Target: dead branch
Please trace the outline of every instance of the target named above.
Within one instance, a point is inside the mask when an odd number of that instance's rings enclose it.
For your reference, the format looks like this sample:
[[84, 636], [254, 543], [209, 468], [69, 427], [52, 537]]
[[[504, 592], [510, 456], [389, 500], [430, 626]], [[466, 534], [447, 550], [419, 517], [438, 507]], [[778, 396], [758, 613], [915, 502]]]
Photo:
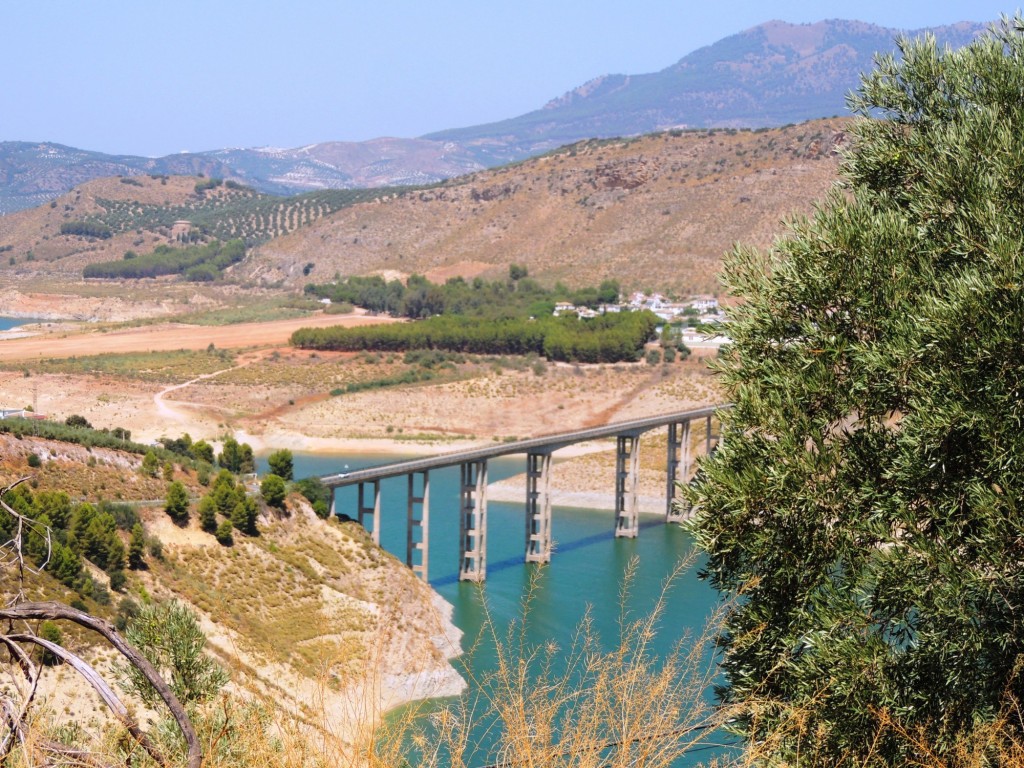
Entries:
[[18, 707], [12, 699], [5, 697], [2, 701], [3, 719], [8, 723], [7, 731], [0, 740], [0, 765], [4, 762], [12, 749], [16, 740], [24, 744], [25, 739], [25, 725], [29, 710], [36, 694], [39, 678], [38, 669], [29, 656], [21, 646], [9, 640], [6, 636], [0, 635], [0, 643], [6, 646], [10, 652], [16, 659], [28, 682], [28, 690], [21, 697], [21, 703]]
[[[148, 659], [124, 640], [110, 622], [92, 616], [86, 613], [56, 602], [26, 602], [0, 609], [0, 620], [68, 620], [99, 634], [141, 672], [163, 700], [178, 726], [188, 747], [188, 768], [201, 768], [202, 750], [200, 742], [189, 717], [182, 704]], [[121, 720], [144, 748], [162, 765], [167, 765], [165, 761], [145, 735], [128, 715], [126, 708], [90, 666], [61, 647], [30, 634], [20, 635], [10, 635], [9, 639], [16, 642], [31, 642], [46, 648], [56, 655], [66, 659], [98, 691], [111, 711]], [[96, 683], [101, 683], [112, 698], [107, 698]], [[135, 730], [128, 726], [129, 721], [133, 722]], [[85, 672], [75, 662], [89, 671]]]

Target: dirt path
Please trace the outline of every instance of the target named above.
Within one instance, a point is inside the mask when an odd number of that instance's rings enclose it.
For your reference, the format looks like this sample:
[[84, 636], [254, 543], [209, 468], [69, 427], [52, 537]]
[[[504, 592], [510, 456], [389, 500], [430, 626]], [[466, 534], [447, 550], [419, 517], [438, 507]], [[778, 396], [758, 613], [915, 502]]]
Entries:
[[49, 334], [0, 340], [0, 360], [11, 361], [42, 357], [55, 358], [112, 353], [206, 349], [211, 344], [220, 349], [230, 349], [287, 344], [294, 330], [305, 327], [318, 327], [349, 326], [395, 322], [394, 318], [364, 314], [336, 315], [321, 315], [258, 323], [245, 323], [222, 326], [196, 326], [177, 324], [138, 327], [107, 332], [93, 331], [63, 335]]
[[[246, 366], [250, 364], [252, 359], [241, 364], [199, 376], [187, 382], [166, 387], [153, 395], [153, 402], [158, 415], [163, 419], [177, 422], [183, 424], [193, 422], [191, 417], [165, 402], [165, 397], [170, 393], [190, 386], [197, 383]], [[180, 401], [180, 405], [192, 405], [207, 408], [209, 407]]]
[[597, 426], [613, 421], [618, 411], [636, 399], [640, 394], [660, 381], [661, 377], [658, 367], [654, 367], [650, 375], [630, 390], [624, 393], [612, 403], [596, 412], [583, 423], [583, 428]]

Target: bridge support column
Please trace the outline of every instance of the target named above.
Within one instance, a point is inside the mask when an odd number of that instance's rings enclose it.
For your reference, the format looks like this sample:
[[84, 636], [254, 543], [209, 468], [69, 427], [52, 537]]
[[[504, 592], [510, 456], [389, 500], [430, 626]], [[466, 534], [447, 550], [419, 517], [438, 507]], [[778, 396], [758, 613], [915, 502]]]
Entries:
[[679, 423], [670, 423], [668, 429], [667, 484], [666, 493], [666, 523], [682, 521], [689, 511], [688, 504], [682, 499], [677, 506], [676, 501], [677, 481], [687, 482], [690, 474], [690, 445], [691, 439], [690, 420]]
[[706, 418], [706, 446], [705, 455], [711, 456], [712, 450], [712, 416], [709, 414]]
[[[380, 479], [364, 482], [359, 482], [358, 487], [358, 522], [367, 529], [367, 518], [372, 517], [371, 537], [373, 542], [379, 546], [380, 542]], [[372, 495], [372, 504], [367, 505], [366, 497], [368, 489]]]
[[460, 519], [460, 555], [459, 580], [480, 582], [485, 579], [486, 570], [487, 505], [486, 500], [487, 478], [487, 464], [486, 460], [468, 462], [461, 464]]
[[[429, 507], [429, 471], [408, 473], [407, 530], [407, 564], [424, 582], [428, 582]], [[421, 494], [415, 492], [417, 474], [422, 475]]]
[[638, 534], [639, 527], [638, 516], [638, 500], [637, 495], [639, 463], [639, 434], [617, 436], [616, 471], [616, 517], [615, 536], [635, 538]]
[[527, 454], [526, 525], [526, 539], [525, 562], [549, 563], [551, 556], [551, 512], [550, 479], [552, 457], [550, 452]]

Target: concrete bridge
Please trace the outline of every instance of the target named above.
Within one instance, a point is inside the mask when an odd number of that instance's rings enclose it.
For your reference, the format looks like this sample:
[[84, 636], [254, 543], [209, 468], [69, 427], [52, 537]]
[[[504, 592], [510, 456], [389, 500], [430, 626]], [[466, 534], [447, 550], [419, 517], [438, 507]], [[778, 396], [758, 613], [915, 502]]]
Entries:
[[550, 562], [552, 550], [551, 531], [551, 481], [552, 453], [574, 443], [614, 437], [616, 441], [615, 500], [615, 536], [636, 537], [639, 531], [638, 510], [639, 445], [642, 433], [668, 426], [665, 523], [680, 521], [685, 513], [674, 504], [677, 481], [688, 481], [698, 453], [710, 454], [722, 437], [713, 432], [715, 413], [728, 406], [713, 406], [695, 410], [667, 414], [425, 458], [403, 461], [320, 478], [332, 491], [331, 512], [337, 514], [337, 488], [358, 485], [357, 519], [380, 544], [380, 481], [390, 477], [407, 476], [406, 557], [408, 566], [424, 580], [428, 578], [430, 471], [458, 465], [461, 470], [460, 496], [459, 581], [484, 581], [486, 574], [487, 542], [487, 460], [516, 453], [526, 455], [525, 532], [525, 562]]

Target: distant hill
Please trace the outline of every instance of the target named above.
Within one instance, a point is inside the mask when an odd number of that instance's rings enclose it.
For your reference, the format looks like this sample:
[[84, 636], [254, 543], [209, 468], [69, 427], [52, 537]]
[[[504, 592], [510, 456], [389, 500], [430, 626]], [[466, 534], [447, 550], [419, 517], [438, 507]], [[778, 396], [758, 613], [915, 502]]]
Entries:
[[15, 141], [0, 142], [0, 215], [40, 205], [90, 180], [121, 175], [128, 176], [147, 174], [164, 175], [190, 175], [225, 176], [231, 173], [231, 168], [214, 158], [190, 154], [173, 155], [162, 158], [148, 158], [125, 155], [110, 155], [78, 149], [58, 144]]
[[289, 195], [312, 190], [355, 189], [427, 184], [483, 168], [468, 153], [447, 142], [385, 138], [364, 142], [328, 142], [295, 149], [227, 149], [198, 153], [182, 153], [159, 158], [107, 155], [51, 143], [0, 142], [0, 215], [40, 205], [89, 180], [115, 176], [168, 175], [201, 175], [235, 180], [267, 194]]
[[[766, 246], [781, 229], [779, 221], [794, 213], [807, 213], [834, 180], [848, 120], [832, 118], [779, 129], [674, 131], [627, 139], [586, 140], [522, 162], [449, 180], [430, 187], [318, 192], [277, 199], [228, 183], [206, 190], [198, 177], [125, 177], [94, 180], [47, 204], [0, 218], [0, 284], [27, 292], [46, 289], [91, 296], [101, 289], [81, 277], [85, 265], [119, 259], [130, 249], [141, 255], [173, 240], [182, 219], [210, 237], [242, 237], [258, 245], [247, 260], [231, 268], [226, 284], [209, 286], [229, 293], [239, 287], [289, 290], [342, 275], [424, 273], [438, 282], [453, 276], [498, 278], [507, 275], [510, 262], [526, 265], [531, 275], [550, 284], [559, 279], [574, 287], [614, 278], [626, 288], [672, 288], [682, 293], [715, 293], [722, 254], [736, 241]], [[173, 287], [168, 282], [145, 281], [114, 292], [122, 299], [148, 292], [166, 298]], [[63, 226], [77, 222], [96, 224], [109, 236], [62, 233]]]
[[531, 275], [551, 284], [558, 279], [575, 288], [617, 278], [624, 288], [673, 289], [681, 293], [716, 293], [722, 256], [736, 241], [766, 246], [781, 229], [781, 220], [795, 213], [807, 213], [835, 179], [848, 119], [829, 119], [779, 129], [688, 131], [671, 131], [629, 139], [586, 140], [519, 163], [454, 179], [430, 188], [350, 206], [259, 246], [251, 258], [237, 267], [236, 279], [271, 285], [298, 286], [332, 279], [334, 275], [424, 273], [437, 282], [452, 276], [498, 278], [507, 276], [509, 263], [525, 264]]
[[[875, 53], [892, 51], [900, 31], [855, 21], [832, 20], [800, 25], [773, 20], [695, 51], [660, 72], [637, 75], [606, 75], [596, 78], [532, 112], [500, 122], [427, 134], [424, 139], [454, 142], [472, 150], [481, 162], [490, 165], [527, 156], [583, 138], [634, 135], [672, 128], [743, 127], [776, 126], [846, 113], [845, 96], [858, 86], [860, 73], [871, 70]], [[910, 37], [932, 33], [940, 43], [962, 47], [986, 28], [980, 24], [964, 22], [955, 25], [909, 31]]]
[[[871, 68], [874, 53], [893, 50], [898, 31], [855, 21], [831, 20], [801, 26], [773, 20], [691, 53], [661, 72], [636, 75], [603, 75], [529, 113], [496, 123], [437, 132], [418, 139], [381, 138], [363, 142], [327, 142], [296, 148], [223, 149], [155, 158], [103, 154], [45, 142], [0, 141], [0, 215], [41, 204], [90, 179], [119, 175], [164, 174], [202, 174], [232, 179], [266, 193], [288, 195], [303, 191], [428, 184], [535, 155], [581, 139], [637, 135], [670, 128], [749, 127], [776, 126], [845, 113], [845, 95], [857, 85], [860, 73]], [[984, 29], [980, 24], [965, 22], [951, 26], [911, 31], [912, 36], [929, 32], [955, 48], [966, 43]]]

